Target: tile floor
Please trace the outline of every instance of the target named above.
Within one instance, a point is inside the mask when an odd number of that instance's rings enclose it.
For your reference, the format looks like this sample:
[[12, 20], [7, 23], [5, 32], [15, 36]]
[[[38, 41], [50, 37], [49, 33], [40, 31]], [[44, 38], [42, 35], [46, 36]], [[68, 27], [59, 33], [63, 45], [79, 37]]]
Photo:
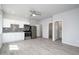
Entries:
[[62, 43], [58, 41], [54, 42], [48, 39], [38, 38], [36, 39], [32, 39], [21, 41], [14, 42], [10, 43], [3, 44], [3, 46], [0, 50], [0, 55], [79, 55], [79, 47], [69, 46], [71, 45], [62, 44]]

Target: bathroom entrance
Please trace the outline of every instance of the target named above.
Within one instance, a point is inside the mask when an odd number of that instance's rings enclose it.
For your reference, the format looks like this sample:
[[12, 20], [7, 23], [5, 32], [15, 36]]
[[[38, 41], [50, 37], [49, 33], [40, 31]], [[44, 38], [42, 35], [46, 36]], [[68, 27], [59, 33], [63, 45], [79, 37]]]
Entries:
[[55, 41], [59, 41], [62, 42], [62, 25], [63, 25], [62, 21], [55, 21], [54, 24], [54, 35], [55, 39], [54, 37]]

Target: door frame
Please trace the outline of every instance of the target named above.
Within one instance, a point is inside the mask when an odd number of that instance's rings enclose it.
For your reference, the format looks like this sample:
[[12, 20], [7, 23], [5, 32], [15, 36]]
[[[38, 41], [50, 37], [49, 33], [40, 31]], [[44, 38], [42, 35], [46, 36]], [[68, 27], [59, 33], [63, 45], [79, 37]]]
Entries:
[[55, 36], [55, 22], [57, 21], [61, 21], [62, 23], [62, 38], [61, 43], [63, 39], [63, 27], [64, 29], [63, 24], [64, 21], [62, 20], [53, 20], [53, 39], [51, 40], [56, 41]]
[[[53, 37], [53, 23], [51, 21], [48, 26], [49, 27], [51, 23], [52, 25], [52, 36], [51, 41]], [[49, 32], [50, 28], [48, 28], [48, 32], [49, 30], [48, 35], [49, 40], [50, 38], [50, 30]]]

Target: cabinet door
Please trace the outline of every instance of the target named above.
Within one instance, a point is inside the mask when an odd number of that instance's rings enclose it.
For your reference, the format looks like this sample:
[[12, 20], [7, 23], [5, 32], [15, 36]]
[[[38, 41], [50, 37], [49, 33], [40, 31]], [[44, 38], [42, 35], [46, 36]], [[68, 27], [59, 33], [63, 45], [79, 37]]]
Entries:
[[2, 34], [2, 16], [0, 14], [0, 34]]
[[3, 43], [13, 42], [17, 41], [24, 40], [24, 32], [20, 33], [22, 32], [19, 32], [15, 33], [4, 33], [3, 36]]
[[32, 35], [32, 39], [36, 38], [37, 36], [37, 32], [36, 34], [37, 31], [36, 26], [32, 26], [31, 29]]
[[0, 13], [0, 47], [1, 49], [2, 41], [2, 15]]

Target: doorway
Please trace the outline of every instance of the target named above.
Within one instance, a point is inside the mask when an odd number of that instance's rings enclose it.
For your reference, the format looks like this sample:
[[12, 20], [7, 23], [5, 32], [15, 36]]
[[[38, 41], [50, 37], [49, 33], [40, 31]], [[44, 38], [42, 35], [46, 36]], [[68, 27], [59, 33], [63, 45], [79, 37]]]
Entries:
[[62, 25], [63, 25], [62, 21], [55, 21], [54, 25], [54, 29], [55, 33], [54, 31], [55, 41], [63, 42], [62, 41]]
[[53, 24], [51, 23], [49, 23], [49, 39], [53, 40], [52, 39], [52, 33], [53, 29], [52, 28]]
[[40, 36], [42, 39], [42, 25], [40, 25]]

